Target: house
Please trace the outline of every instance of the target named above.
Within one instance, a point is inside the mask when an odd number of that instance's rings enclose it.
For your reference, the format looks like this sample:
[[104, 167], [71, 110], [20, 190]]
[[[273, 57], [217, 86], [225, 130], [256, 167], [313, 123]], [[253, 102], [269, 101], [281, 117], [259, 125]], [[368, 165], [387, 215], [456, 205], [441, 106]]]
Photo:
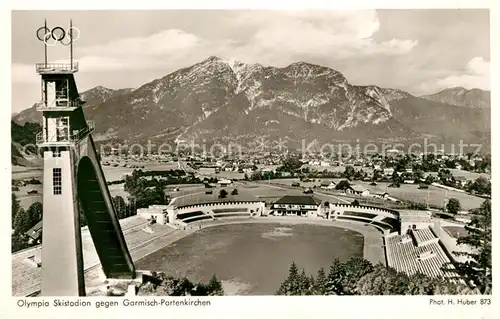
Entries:
[[383, 168], [385, 169], [383, 171], [384, 175], [389, 176], [393, 175], [394, 172], [394, 168]]
[[374, 194], [373, 197], [383, 199], [388, 199], [389, 197], [389, 193], [385, 192], [384, 193]]
[[298, 196], [286, 195], [281, 198], [272, 204], [272, 208], [273, 214], [280, 216], [292, 216], [313, 217], [318, 215], [320, 208], [321, 201], [310, 195]]
[[39, 243], [42, 237], [42, 233], [43, 225], [42, 220], [41, 220], [26, 232], [25, 235], [29, 237], [29, 242], [32, 243]]
[[358, 195], [363, 196], [369, 196], [369, 190], [368, 190], [363, 187], [359, 185], [352, 185], [345, 189], [345, 193], [348, 194]]
[[323, 189], [335, 189], [336, 185], [336, 183], [332, 181], [330, 183], [326, 182], [322, 182], [320, 187]]
[[468, 181], [465, 176], [457, 176], [453, 178], [455, 179], [455, 181], [463, 187], [467, 184]]
[[216, 182], [222, 186], [227, 186], [233, 183], [231, 182], [233, 181], [226, 179], [221, 179], [223, 180], [218, 180], [220, 181]]

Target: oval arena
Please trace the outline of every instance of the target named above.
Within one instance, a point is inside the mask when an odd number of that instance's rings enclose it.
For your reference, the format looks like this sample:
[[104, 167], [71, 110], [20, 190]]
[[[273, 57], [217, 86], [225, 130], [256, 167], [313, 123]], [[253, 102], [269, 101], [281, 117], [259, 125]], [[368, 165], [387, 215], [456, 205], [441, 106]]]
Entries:
[[[330, 226], [331, 231], [326, 236], [333, 236], [327, 241], [333, 243], [325, 253], [335, 256], [335, 251], [343, 246], [338, 243], [340, 237], [354, 238], [356, 233], [362, 239], [360, 255], [375, 264], [380, 263], [409, 274], [420, 272], [430, 276], [453, 277], [453, 257], [447, 252], [453, 248], [449, 241], [440, 237], [442, 233], [440, 226], [433, 223], [428, 212], [422, 211], [398, 211], [377, 207], [336, 203], [321, 202], [313, 196], [291, 196], [287, 195], [271, 203], [263, 201], [226, 201], [179, 205], [154, 205], [144, 209], [139, 209], [137, 215], [120, 220], [120, 224], [133, 259], [143, 269], [166, 270], [148, 266], [149, 261], [164, 255], [174, 242], [179, 247], [187, 245], [189, 255], [189, 244], [183, 244], [183, 240], [188, 240], [198, 232], [204, 236], [209, 236], [208, 229], [217, 228], [218, 236], [238, 224], [247, 225], [245, 229], [264, 227], [255, 224], [274, 225], [278, 233], [269, 235], [275, 241], [288, 238], [296, 234], [279, 233], [281, 228], [296, 230], [300, 233], [299, 225], [308, 225], [307, 232], [312, 234], [320, 226]], [[40, 289], [41, 261], [41, 247], [38, 246], [13, 254], [13, 296], [30, 296], [37, 295]], [[93, 282], [100, 277], [100, 264], [87, 227], [82, 227], [82, 234], [87, 295], [93, 295]], [[315, 239], [311, 237], [310, 246], [306, 250], [316, 249]], [[338, 255], [347, 259], [348, 255]], [[344, 230], [344, 234], [335, 230]], [[330, 255], [324, 258], [332, 260]], [[288, 265], [293, 260], [287, 260]]]

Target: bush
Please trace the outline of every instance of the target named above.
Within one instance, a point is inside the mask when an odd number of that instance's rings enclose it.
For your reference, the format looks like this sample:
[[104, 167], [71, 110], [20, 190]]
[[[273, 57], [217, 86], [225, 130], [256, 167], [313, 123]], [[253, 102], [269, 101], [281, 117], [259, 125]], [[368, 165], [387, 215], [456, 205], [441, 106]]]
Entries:
[[232, 190], [231, 195], [238, 195], [238, 190], [237, 189], [233, 189], [233, 192]]

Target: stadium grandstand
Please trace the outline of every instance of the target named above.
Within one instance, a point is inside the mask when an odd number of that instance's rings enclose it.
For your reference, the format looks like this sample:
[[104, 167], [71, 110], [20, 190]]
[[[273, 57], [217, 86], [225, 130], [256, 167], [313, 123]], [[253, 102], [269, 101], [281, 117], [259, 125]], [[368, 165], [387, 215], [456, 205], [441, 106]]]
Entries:
[[[133, 216], [120, 220], [120, 224], [133, 259], [137, 260], [164, 246], [163, 238], [178, 230], [168, 225], [164, 225], [157, 223], [151, 225], [150, 220], [145, 219], [140, 216]], [[12, 254], [12, 292], [13, 296], [31, 296], [36, 295], [40, 292], [41, 286], [41, 269], [42, 265], [41, 254], [41, 245], [40, 245]], [[86, 284], [89, 287], [88, 283], [91, 278], [98, 277], [100, 262], [89, 231], [87, 227], [83, 227], [81, 232], [83, 256]]]
[[457, 279], [457, 275], [456, 270], [446, 252], [441, 245], [439, 239], [429, 227], [418, 229], [410, 229], [404, 234], [400, 235], [396, 233], [392, 233], [384, 237], [387, 262], [388, 266], [393, 268], [398, 271], [411, 275], [419, 273], [424, 274], [430, 277], [439, 277], [453, 279]]

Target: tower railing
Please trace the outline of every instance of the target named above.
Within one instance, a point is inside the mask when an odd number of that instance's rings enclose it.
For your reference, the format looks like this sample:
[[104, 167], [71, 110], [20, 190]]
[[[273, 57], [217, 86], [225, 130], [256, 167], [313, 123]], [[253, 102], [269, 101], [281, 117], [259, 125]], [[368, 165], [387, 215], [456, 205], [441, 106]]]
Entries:
[[36, 135], [36, 143], [39, 145], [43, 144], [47, 144], [64, 145], [71, 144], [81, 139], [92, 132], [95, 128], [95, 122], [91, 120], [87, 120], [87, 127], [77, 130], [73, 130], [68, 134], [63, 134], [55, 132], [49, 135], [43, 130]]
[[73, 108], [77, 108], [83, 105], [85, 102], [78, 99], [77, 100], [69, 101], [55, 101], [50, 105], [46, 104], [45, 102], [41, 101], [37, 103], [36, 108], [37, 111], [50, 110], [64, 109]]
[[36, 63], [36, 70], [38, 74], [63, 73], [73, 73], [78, 72], [79, 68], [78, 62], [74, 62], [72, 63]]

